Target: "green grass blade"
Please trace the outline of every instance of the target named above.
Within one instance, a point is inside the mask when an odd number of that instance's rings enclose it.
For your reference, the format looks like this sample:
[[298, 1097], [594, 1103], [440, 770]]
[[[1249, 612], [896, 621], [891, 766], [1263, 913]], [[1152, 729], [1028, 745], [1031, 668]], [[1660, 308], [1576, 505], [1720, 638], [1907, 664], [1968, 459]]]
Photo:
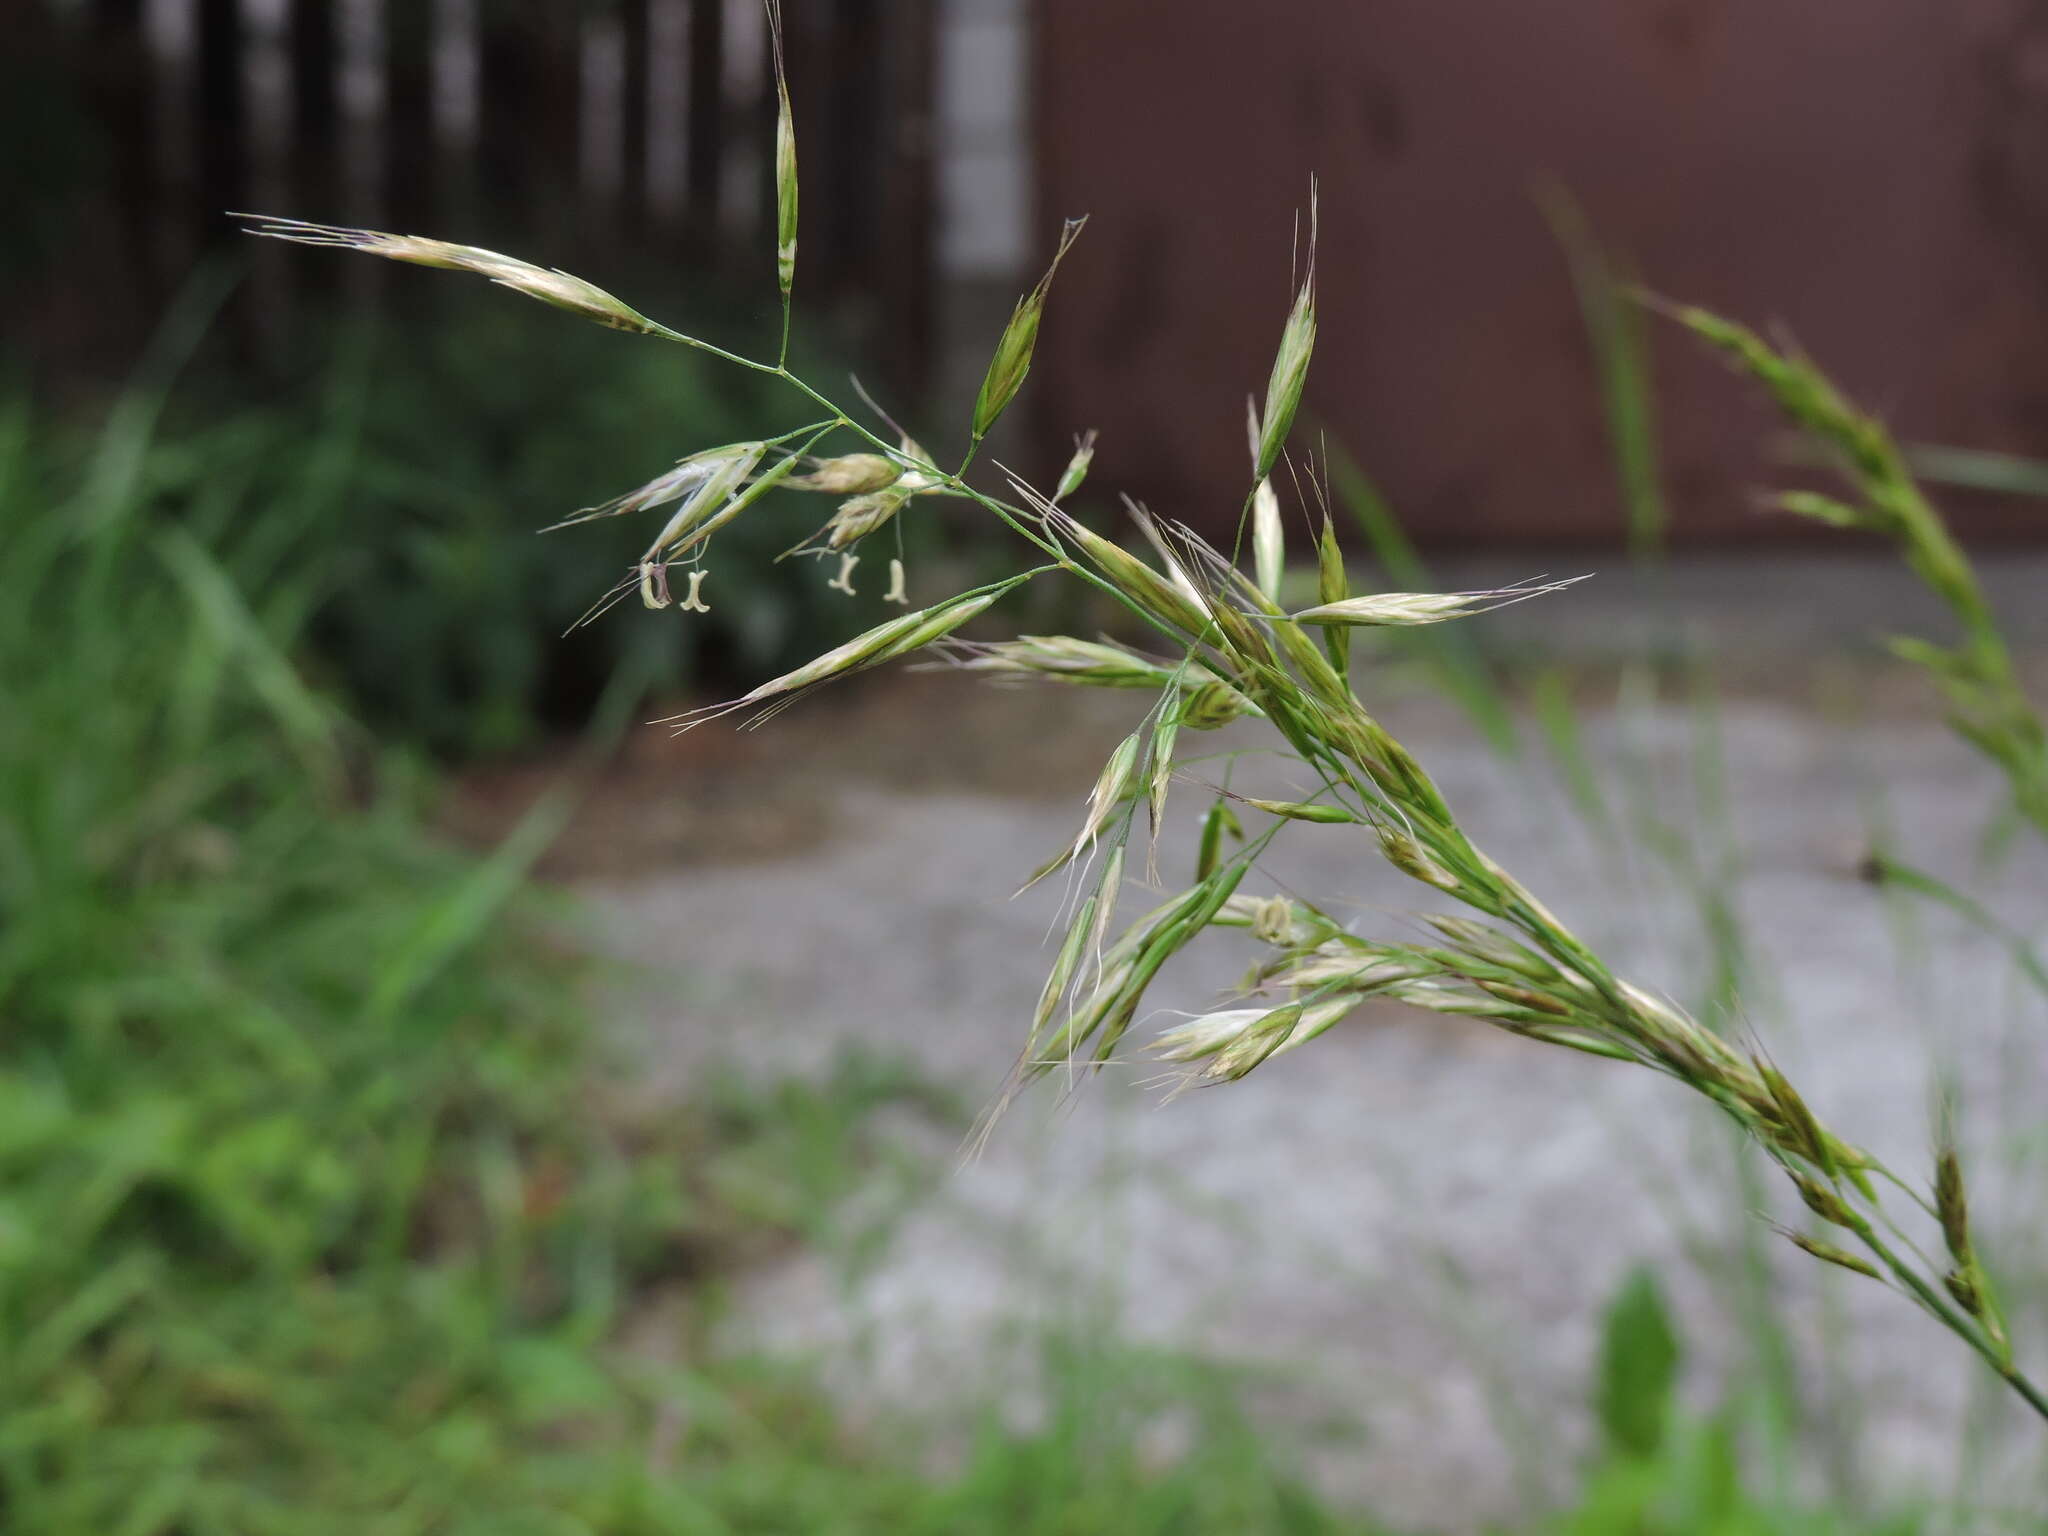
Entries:
[[366, 1000], [366, 1016], [381, 1020], [395, 1015], [455, 954], [478, 937], [517, 895], [528, 872], [565, 826], [574, 804], [569, 795], [559, 790], [542, 798], [521, 820], [490, 857], [458, 881], [426, 916], [408, 943], [385, 963]]
[[1560, 186], [1550, 186], [1538, 194], [1539, 205], [1565, 255], [1579, 303], [1598, 380], [1626, 523], [1629, 551], [1639, 562], [1661, 559], [1668, 544], [1669, 512], [1662, 486], [1661, 455], [1647, 336], [1640, 307], [1632, 300], [1593, 233], [1578, 203]]
[[335, 714], [304, 685], [293, 666], [260, 624], [219, 562], [183, 529], [169, 527], [156, 536], [155, 547], [183, 594], [199, 627], [225, 649], [233, 649], [242, 663], [250, 686], [309, 770], [324, 777], [334, 771], [333, 738]]
[[2048, 997], [2048, 961], [2027, 937], [2001, 921], [1983, 903], [1930, 874], [1884, 854], [1873, 855], [1867, 867], [1872, 878], [1882, 885], [1899, 888], [1945, 907], [2004, 947], [2018, 970], [2044, 997]]

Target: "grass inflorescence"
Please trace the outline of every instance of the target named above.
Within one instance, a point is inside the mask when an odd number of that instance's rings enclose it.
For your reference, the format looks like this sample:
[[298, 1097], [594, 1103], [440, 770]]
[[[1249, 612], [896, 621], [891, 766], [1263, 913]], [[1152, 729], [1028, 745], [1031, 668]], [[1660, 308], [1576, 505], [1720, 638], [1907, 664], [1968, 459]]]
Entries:
[[1910, 635], [1893, 638], [1894, 654], [1927, 672], [1947, 697], [1954, 729], [2005, 773], [2017, 812], [2038, 831], [2048, 836], [2048, 730], [2018, 680], [2010, 650], [1970, 561], [1915, 479], [1909, 460], [1882, 421], [1854, 405], [1812, 361], [1791, 347], [1774, 347], [1755, 331], [1699, 308], [1681, 307], [1673, 311], [1684, 324], [1765, 389], [1778, 407], [1826, 456], [1847, 487], [1847, 499], [1807, 490], [1780, 491], [1773, 500], [1780, 510], [1837, 528], [1868, 533], [1890, 541], [1917, 576], [1953, 615], [1963, 632], [1959, 644], [1945, 645]]
[[[1524, 883], [1479, 846], [1427, 769], [1383, 724], [1350, 682], [1346, 625], [1436, 625], [1556, 586], [1461, 594], [1359, 592], [1327, 527], [1316, 548], [1320, 602], [1292, 612], [1279, 600], [1284, 530], [1270, 498], [1317, 339], [1312, 204], [1309, 246], [1253, 430], [1245, 508], [1252, 572], [1188, 528], [1125, 503], [1147, 555], [1106, 536], [1070, 511], [1092, 438], [1050, 497], [1013, 476], [1001, 496], [968, 481], [974, 445], [951, 470], [792, 372], [785, 348], [773, 363], [732, 353], [650, 319], [583, 281], [465, 248], [270, 222], [258, 232], [470, 270], [613, 327], [711, 352], [738, 368], [775, 379], [825, 414], [803, 452], [843, 433], [854, 453], [824, 463], [890, 464], [919, 478], [918, 491], [962, 500], [1030, 547], [1034, 568], [877, 626], [726, 707], [771, 704], [837, 677], [932, 647], [977, 671], [1154, 692], [1154, 702], [1102, 769], [1075, 839], [1044, 871], [1069, 867], [1077, 898], [1018, 1068], [1019, 1081], [1104, 1063], [1123, 1050], [1154, 980], [1211, 929], [1248, 929], [1268, 952], [1243, 1000], [1166, 1031], [1149, 1048], [1191, 1081], [1233, 1080], [1333, 1029], [1371, 998], [1483, 1021], [1522, 1039], [1649, 1068], [1716, 1107], [1776, 1165], [1823, 1231], [1795, 1235], [1810, 1256], [1894, 1287], [1953, 1333], [2045, 1418], [2048, 1400], [2023, 1369], [1968, 1231], [1963, 1167], [1945, 1142], [1931, 1188], [1917, 1188], [1827, 1122], [1765, 1052], [1728, 1040], [1652, 990], [1617, 973]], [[2048, 751], [1967, 563], [1917, 491], [1884, 429], [1849, 406], [1819, 371], [1730, 324], [1691, 310], [1684, 319], [1762, 380], [1794, 418], [1837, 451], [1857, 500], [1790, 499], [1790, 510], [1890, 535], [1966, 626], [1961, 647], [1901, 646], [1943, 683], [1961, 729], [2003, 768], [2026, 815], [2048, 826]], [[1171, 789], [1180, 732], [1239, 715], [1261, 717], [1317, 788], [1307, 798], [1272, 803], [1215, 794], [1195, 883], [1167, 893], [1113, 936], [1111, 918], [1134, 875], [1125, 855], [1141, 810], [1155, 819]], [[1361, 935], [1309, 899], [1262, 891], [1261, 855], [1278, 834], [1305, 821], [1385, 862], [1458, 910], [1429, 916], [1427, 942]], [[699, 572], [712, 534], [746, 511], [759, 476], [790, 473], [793, 453], [763, 471], [762, 441], [712, 446], [684, 462], [719, 467], [646, 487], [601, 510], [623, 511], [686, 491], [690, 498], [629, 578], [650, 606], [665, 606], [669, 564]], [[1061, 635], [992, 644], [941, 643], [1024, 582], [1056, 574], [1086, 583], [1158, 637], [1160, 657]], [[996, 347], [967, 435], [976, 446], [1024, 382], [1057, 269], [1079, 229], [1068, 224], [1042, 280], [1018, 304]], [[842, 505], [840, 534], [824, 540], [848, 583], [861, 541], [896, 517], [866, 518], [879, 486]], [[1654, 465], [1638, 454], [1639, 539], [1661, 537], [1661, 504], [1647, 498]], [[781, 249], [794, 249], [794, 186], [782, 201]], [[778, 123], [778, 166], [796, 163], [788, 112]], [[777, 262], [786, 329], [792, 298], [791, 267]]]

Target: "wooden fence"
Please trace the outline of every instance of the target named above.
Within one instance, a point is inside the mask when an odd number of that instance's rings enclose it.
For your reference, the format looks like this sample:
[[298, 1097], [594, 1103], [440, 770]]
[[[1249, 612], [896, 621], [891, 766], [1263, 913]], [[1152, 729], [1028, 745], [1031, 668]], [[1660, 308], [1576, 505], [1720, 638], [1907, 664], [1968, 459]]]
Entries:
[[[8, 302], [5, 318], [42, 353], [87, 358], [128, 352], [199, 257], [238, 240], [227, 211], [249, 209], [470, 240], [592, 275], [641, 270], [744, 283], [772, 272], [771, 64], [761, 0], [30, 0], [19, 57], [68, 84], [49, 131], [82, 133], [84, 178], [64, 214], [62, 243]], [[934, 46], [932, 0], [788, 0], [784, 25], [804, 162], [804, 247], [830, 256], [806, 263], [804, 296], [813, 305], [861, 297], [851, 322], [888, 336], [896, 390], [921, 387], [931, 351], [933, 231], [929, 130]], [[234, 323], [261, 336], [344, 294], [374, 304], [393, 286], [374, 272], [257, 259]]]

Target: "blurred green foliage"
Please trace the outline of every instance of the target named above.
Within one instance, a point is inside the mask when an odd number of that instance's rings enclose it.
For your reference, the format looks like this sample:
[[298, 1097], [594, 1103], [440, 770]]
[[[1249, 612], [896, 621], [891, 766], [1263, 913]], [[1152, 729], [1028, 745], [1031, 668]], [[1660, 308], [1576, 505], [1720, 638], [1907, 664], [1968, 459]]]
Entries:
[[1678, 1337], [1654, 1273], [1641, 1268], [1630, 1275], [1606, 1311], [1596, 1404], [1601, 1426], [1612, 1452], [1639, 1459], [1655, 1456], [1665, 1441], [1665, 1419], [1681, 1360]]

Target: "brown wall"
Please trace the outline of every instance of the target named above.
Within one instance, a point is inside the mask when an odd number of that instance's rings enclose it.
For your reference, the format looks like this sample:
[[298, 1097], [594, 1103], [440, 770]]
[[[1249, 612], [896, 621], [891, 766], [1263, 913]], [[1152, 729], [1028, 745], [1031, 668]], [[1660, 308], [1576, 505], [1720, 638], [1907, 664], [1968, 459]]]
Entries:
[[[1568, 186], [1602, 237], [1655, 290], [1757, 321], [1777, 321], [1909, 436], [2048, 455], [2048, 5], [2032, 0], [1040, 0], [1037, 99], [1043, 221], [1092, 212], [1090, 230], [1060, 275], [1035, 374], [1047, 433], [1103, 428], [1097, 474], [1183, 517], [1232, 517], [1246, 476], [1242, 398], [1262, 385], [1289, 296], [1290, 224], [1313, 171], [1322, 183], [1321, 328], [1309, 408], [1382, 479], [1414, 531], [1434, 543], [1613, 539], [1621, 524], [1589, 356], [1563, 260], [1531, 195], [1544, 176]], [[1759, 446], [1774, 424], [1727, 378], [1660, 322], [1656, 364], [1678, 536], [1713, 541], [1770, 535], [1746, 493], [1771, 474]], [[2048, 517], [2035, 504], [1971, 509], [1980, 532], [2040, 530]]]

